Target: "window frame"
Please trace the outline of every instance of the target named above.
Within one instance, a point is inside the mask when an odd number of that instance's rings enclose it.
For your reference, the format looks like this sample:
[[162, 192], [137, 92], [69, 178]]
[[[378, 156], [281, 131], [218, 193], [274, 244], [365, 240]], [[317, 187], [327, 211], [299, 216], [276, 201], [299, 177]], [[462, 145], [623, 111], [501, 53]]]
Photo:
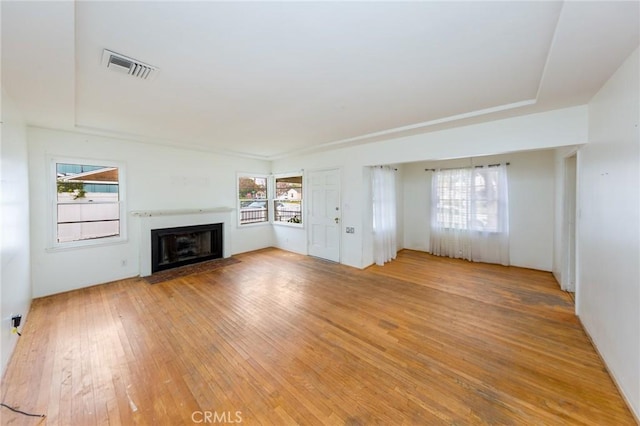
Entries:
[[[248, 173], [238, 172], [236, 175], [236, 188], [235, 195], [237, 210], [237, 228], [244, 228], [258, 226], [263, 226], [271, 224], [272, 213], [270, 205], [271, 185], [270, 174], [254, 173]], [[242, 223], [242, 217], [240, 191], [240, 178], [264, 178], [266, 182], [266, 198], [265, 196], [267, 220], [256, 222]]]
[[[125, 163], [117, 161], [91, 158], [67, 157], [63, 156], [53, 156], [49, 158], [48, 164], [47, 179], [49, 215], [50, 221], [49, 226], [47, 251], [55, 251], [88, 247], [104, 246], [128, 242], [128, 224], [126, 210], [126, 167]], [[114, 167], [118, 169], [118, 191], [119, 235], [83, 240], [58, 242], [58, 210], [57, 175], [57, 164], [68, 164], [93, 165], [107, 167]]]
[[[273, 174], [272, 185], [273, 189], [269, 204], [274, 211], [270, 218], [273, 225], [300, 228], [304, 228], [305, 223], [304, 202], [305, 196], [304, 192], [305, 188], [305, 179], [303, 171], [296, 172]], [[293, 223], [285, 221], [275, 221], [275, 202], [278, 201], [276, 191], [276, 187], [277, 179], [284, 178], [289, 178], [292, 177], [301, 177], [301, 188], [300, 211], [301, 223]]]

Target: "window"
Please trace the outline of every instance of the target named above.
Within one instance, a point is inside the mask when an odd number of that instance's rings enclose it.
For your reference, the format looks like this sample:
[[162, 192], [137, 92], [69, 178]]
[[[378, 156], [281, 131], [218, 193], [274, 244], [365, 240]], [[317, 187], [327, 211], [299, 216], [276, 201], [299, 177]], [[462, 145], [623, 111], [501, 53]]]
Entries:
[[54, 161], [56, 186], [55, 207], [55, 245], [63, 245], [79, 242], [93, 242], [111, 240], [122, 236], [122, 194], [120, 182], [122, 177], [122, 168], [116, 165], [73, 161]]
[[273, 200], [274, 222], [279, 223], [302, 224], [302, 200], [303, 194], [302, 175], [293, 175], [291, 176], [281, 176], [275, 178], [275, 199]]
[[243, 225], [266, 223], [274, 223], [301, 226], [303, 215], [302, 203], [303, 195], [303, 174], [292, 174], [273, 176], [242, 174], [238, 174], [238, 224]]
[[436, 224], [444, 228], [493, 232], [499, 232], [499, 199], [500, 187], [499, 170], [495, 168], [475, 168], [473, 169], [459, 169], [439, 170], [434, 176], [434, 187], [437, 196], [436, 215]]
[[429, 241], [431, 254], [491, 263], [509, 265], [509, 229], [507, 171], [506, 165], [499, 164], [486, 167], [440, 170], [434, 172], [432, 182], [432, 221]]
[[238, 184], [239, 224], [243, 225], [261, 223], [269, 221], [268, 196], [268, 177], [255, 175], [240, 175], [238, 178]]

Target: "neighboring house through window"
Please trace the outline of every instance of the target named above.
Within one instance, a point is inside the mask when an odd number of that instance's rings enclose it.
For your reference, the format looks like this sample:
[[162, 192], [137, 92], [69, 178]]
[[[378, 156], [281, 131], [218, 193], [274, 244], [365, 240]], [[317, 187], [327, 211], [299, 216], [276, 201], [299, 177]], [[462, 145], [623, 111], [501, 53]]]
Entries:
[[261, 223], [269, 221], [268, 206], [268, 176], [243, 174], [238, 176], [238, 200], [239, 224], [243, 225]]
[[301, 173], [272, 176], [241, 173], [238, 177], [238, 224], [243, 225], [269, 223], [296, 225], [301, 226], [303, 215], [302, 201], [303, 197], [303, 177]]
[[298, 175], [280, 176], [275, 176], [275, 199], [273, 200], [274, 222], [281, 223], [298, 224], [302, 224], [302, 203], [303, 193], [302, 174], [296, 174]]

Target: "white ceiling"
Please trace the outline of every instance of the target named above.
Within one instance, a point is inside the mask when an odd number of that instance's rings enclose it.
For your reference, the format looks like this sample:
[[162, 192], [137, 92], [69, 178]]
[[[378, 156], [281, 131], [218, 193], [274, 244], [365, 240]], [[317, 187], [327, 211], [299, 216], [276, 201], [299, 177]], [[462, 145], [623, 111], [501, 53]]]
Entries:
[[[80, 130], [174, 145], [234, 153], [268, 159], [343, 144], [363, 143], [373, 139], [431, 130], [442, 126], [586, 103], [640, 42], [639, 2], [499, 2], [113, 2], [2, 2], [2, 84], [32, 125]], [[161, 68], [157, 78], [148, 82], [107, 70], [100, 64], [104, 47]]]

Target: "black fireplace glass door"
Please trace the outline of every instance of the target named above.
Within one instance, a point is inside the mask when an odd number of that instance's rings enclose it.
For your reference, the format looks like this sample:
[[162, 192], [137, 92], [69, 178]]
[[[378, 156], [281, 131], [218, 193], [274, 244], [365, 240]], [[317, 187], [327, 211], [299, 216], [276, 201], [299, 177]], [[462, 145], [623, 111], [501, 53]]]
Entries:
[[176, 267], [212, 259], [222, 257], [222, 224], [211, 224], [205, 225], [159, 229], [151, 231], [152, 245], [152, 272], [155, 272]]

